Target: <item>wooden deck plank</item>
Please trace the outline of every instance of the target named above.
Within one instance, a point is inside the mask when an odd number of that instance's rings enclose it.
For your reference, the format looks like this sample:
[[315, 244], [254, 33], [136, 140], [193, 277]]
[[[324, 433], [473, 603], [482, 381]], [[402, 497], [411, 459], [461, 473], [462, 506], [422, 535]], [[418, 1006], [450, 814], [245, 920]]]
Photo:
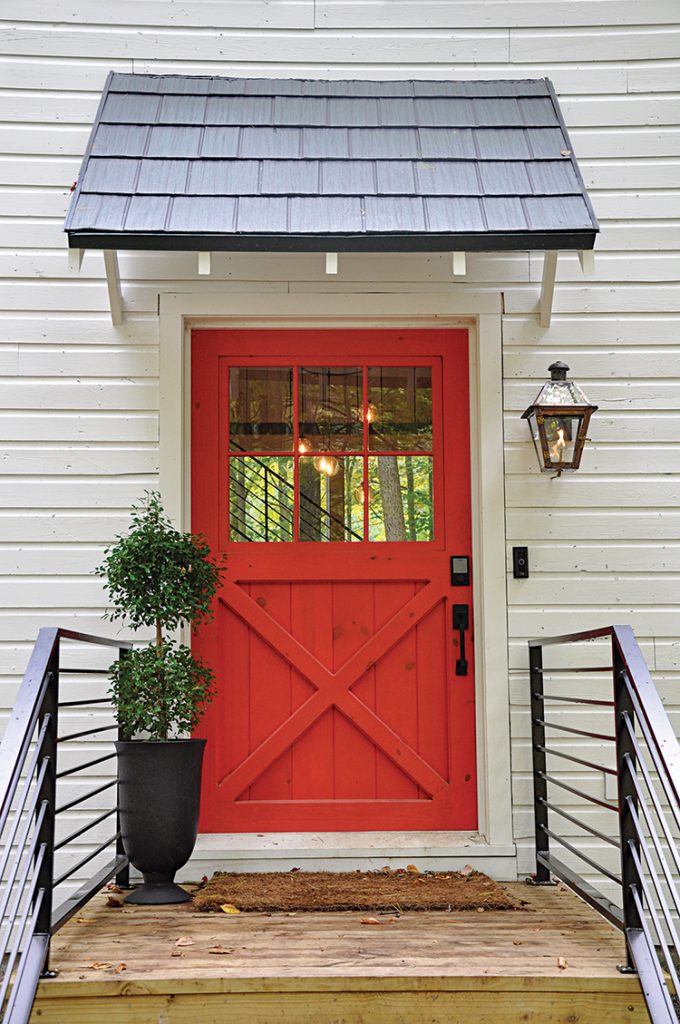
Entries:
[[[619, 975], [615, 967], [623, 958], [622, 936], [564, 888], [536, 889], [517, 884], [510, 887], [527, 905], [516, 912], [410, 913], [378, 926], [361, 924], [364, 913], [262, 914], [221, 915], [197, 913], [190, 906], [108, 909], [104, 895], [97, 897], [53, 939], [52, 966], [60, 971], [57, 979], [41, 982], [33, 1018], [34, 1024], [88, 1024], [105, 1020], [107, 1024], [212, 1024], [219, 1023], [322, 1024], [334, 1022], [388, 1024], [477, 1024], [533, 1022], [543, 1024], [621, 1024], [647, 1021], [636, 978]], [[225, 956], [208, 953], [217, 943], [230, 950]], [[193, 939], [192, 945], [176, 946], [181, 935]], [[112, 965], [95, 971], [92, 963]]]

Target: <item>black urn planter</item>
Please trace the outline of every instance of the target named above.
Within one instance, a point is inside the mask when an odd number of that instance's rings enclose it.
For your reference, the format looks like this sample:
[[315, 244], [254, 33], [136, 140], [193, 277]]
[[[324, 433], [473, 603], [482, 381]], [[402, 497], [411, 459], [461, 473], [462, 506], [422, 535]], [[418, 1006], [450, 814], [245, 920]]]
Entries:
[[174, 882], [175, 873], [189, 860], [196, 841], [199, 817], [201, 772], [205, 743], [204, 739], [153, 741], [138, 740], [116, 742], [118, 758], [120, 819], [123, 845], [131, 864], [143, 874], [144, 884], [127, 896], [126, 902], [138, 904], [167, 904], [188, 901], [191, 896]]

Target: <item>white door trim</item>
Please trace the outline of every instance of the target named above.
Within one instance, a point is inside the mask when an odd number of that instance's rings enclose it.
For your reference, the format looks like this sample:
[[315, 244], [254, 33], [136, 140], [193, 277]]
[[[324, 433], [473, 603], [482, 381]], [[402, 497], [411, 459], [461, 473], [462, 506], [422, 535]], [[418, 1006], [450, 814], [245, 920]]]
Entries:
[[[183, 530], [189, 528], [190, 390], [189, 350], [191, 328], [199, 326], [244, 327], [342, 326], [465, 327], [469, 330], [470, 352], [474, 627], [476, 662], [479, 833], [489, 847], [507, 852], [513, 843], [512, 818], [505, 552], [505, 524], [500, 292], [477, 292], [460, 287], [446, 294], [271, 293], [162, 293], [160, 299], [160, 488], [166, 509]], [[427, 847], [427, 833], [422, 833], [422, 844], [412, 835], [418, 846]]]

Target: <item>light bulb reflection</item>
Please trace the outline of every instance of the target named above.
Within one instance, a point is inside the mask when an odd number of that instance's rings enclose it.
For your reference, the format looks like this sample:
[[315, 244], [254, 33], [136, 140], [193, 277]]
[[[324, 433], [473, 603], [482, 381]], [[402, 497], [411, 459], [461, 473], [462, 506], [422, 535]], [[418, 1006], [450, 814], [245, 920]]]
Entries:
[[313, 462], [314, 468], [320, 473], [330, 478], [336, 476], [339, 471], [340, 466], [338, 461], [335, 457], [327, 455], [314, 456]]

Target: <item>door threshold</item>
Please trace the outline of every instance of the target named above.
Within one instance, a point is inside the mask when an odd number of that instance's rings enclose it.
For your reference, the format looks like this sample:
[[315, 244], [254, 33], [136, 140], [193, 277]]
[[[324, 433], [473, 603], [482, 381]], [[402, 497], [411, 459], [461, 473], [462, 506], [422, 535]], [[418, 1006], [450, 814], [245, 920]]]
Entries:
[[473, 832], [428, 831], [424, 832], [335, 832], [199, 834], [192, 858], [180, 876], [189, 879], [210, 875], [215, 871], [288, 871], [296, 867], [307, 871], [320, 870], [345, 871], [358, 870], [378, 870], [385, 866], [395, 869], [413, 863], [422, 870], [460, 870], [468, 864], [498, 880], [510, 881], [517, 878], [516, 849], [515, 844], [489, 844], [483, 835]]

